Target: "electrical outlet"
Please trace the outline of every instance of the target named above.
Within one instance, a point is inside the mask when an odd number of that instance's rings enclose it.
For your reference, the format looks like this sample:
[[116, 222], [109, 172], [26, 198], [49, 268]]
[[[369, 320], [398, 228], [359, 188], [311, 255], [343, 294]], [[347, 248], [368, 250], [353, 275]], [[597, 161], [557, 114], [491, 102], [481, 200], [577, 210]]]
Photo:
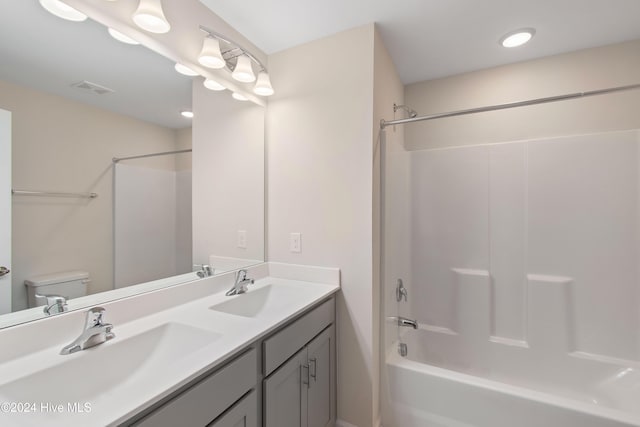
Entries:
[[290, 252], [299, 253], [301, 252], [301, 233], [290, 233]]
[[247, 247], [247, 232], [244, 230], [238, 230], [237, 235], [237, 247], [239, 248], [246, 249]]

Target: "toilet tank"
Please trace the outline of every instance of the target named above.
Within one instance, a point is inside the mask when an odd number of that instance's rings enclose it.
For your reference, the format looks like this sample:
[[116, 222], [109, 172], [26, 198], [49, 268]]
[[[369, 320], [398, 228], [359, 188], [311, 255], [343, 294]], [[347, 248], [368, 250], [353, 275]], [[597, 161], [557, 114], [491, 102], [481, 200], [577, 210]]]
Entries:
[[45, 305], [46, 300], [42, 298], [36, 298], [36, 294], [41, 295], [59, 295], [71, 299], [87, 295], [88, 284], [90, 283], [89, 274], [84, 271], [67, 271], [62, 272], [40, 275], [29, 278], [24, 283], [27, 288], [28, 302], [28, 307], [33, 307]]

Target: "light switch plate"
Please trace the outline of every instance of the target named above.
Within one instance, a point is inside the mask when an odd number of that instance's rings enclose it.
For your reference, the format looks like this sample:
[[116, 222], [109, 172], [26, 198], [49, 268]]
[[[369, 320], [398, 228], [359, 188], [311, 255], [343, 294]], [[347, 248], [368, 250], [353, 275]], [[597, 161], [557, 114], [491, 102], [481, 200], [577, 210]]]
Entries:
[[239, 248], [246, 249], [247, 247], [247, 232], [244, 230], [238, 230], [237, 235], [237, 247]]

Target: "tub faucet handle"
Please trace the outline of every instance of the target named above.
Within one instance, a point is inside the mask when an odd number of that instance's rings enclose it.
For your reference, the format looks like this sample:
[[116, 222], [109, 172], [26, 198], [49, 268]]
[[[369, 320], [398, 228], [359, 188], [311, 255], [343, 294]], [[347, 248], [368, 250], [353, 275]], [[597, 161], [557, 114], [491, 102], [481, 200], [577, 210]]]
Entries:
[[396, 298], [398, 302], [401, 302], [404, 297], [405, 302], [407, 301], [408, 295], [407, 289], [404, 287], [402, 279], [398, 279], [397, 281], [396, 292]]

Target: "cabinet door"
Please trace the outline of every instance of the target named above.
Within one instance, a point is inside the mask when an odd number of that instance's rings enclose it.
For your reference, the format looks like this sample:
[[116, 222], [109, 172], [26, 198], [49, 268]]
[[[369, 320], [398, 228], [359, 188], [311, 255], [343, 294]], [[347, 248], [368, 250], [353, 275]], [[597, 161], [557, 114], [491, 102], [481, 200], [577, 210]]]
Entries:
[[207, 426], [209, 427], [258, 427], [257, 418], [258, 407], [257, 406], [257, 397], [255, 391], [252, 391], [248, 394], [218, 419], [212, 423]]
[[323, 332], [307, 345], [308, 352], [309, 374], [310, 378], [307, 398], [308, 402], [308, 427], [323, 427], [332, 426], [335, 421], [335, 408], [334, 397], [332, 392], [333, 388], [335, 367], [334, 353], [335, 343], [335, 327], [332, 325]]
[[306, 417], [307, 409], [306, 391], [307, 383], [308, 367], [306, 363], [306, 349], [302, 349], [287, 362], [275, 371], [263, 381], [264, 405], [264, 427], [307, 427]]

